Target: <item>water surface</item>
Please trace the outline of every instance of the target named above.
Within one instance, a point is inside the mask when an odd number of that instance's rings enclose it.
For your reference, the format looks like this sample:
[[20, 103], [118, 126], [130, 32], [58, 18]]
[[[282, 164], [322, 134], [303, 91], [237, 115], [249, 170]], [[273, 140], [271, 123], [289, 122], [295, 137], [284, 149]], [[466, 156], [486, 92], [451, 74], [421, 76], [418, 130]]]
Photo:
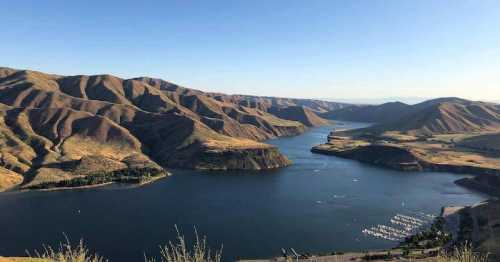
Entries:
[[[270, 141], [292, 160], [294, 164], [287, 168], [264, 172], [205, 172], [181, 170], [173, 170], [174, 176], [144, 187], [125, 189], [119, 186], [86, 190], [16, 193], [0, 194], [0, 256], [24, 255], [26, 250], [40, 249], [43, 244], [55, 245], [64, 238], [64, 233], [74, 240], [84, 238], [89, 247], [112, 261], [142, 261], [144, 253], [157, 254], [157, 246], [175, 238], [174, 224], [190, 236], [194, 225], [201, 234], [208, 235], [210, 245], [216, 247], [224, 244], [224, 260], [231, 261], [237, 258], [261, 258], [280, 254], [280, 249], [292, 247], [298, 251], [323, 252], [338, 250], [348, 251], [385, 248], [393, 246], [394, 242], [366, 237], [360, 231], [372, 225], [386, 223], [388, 219], [397, 213], [421, 212], [439, 214], [441, 206], [470, 204], [483, 200], [483, 196], [457, 186], [452, 182], [464, 176], [447, 173], [411, 173], [388, 170], [340, 158], [310, 153], [311, 146], [324, 142], [331, 127], [313, 128], [303, 135]], [[363, 124], [347, 123], [342, 127], [359, 127]]]

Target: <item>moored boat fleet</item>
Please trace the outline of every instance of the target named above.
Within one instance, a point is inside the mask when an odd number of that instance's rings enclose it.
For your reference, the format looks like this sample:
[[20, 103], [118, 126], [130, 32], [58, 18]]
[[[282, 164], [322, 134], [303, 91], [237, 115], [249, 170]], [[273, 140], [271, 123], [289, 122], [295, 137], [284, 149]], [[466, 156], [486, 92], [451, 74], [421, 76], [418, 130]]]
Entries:
[[362, 230], [362, 233], [368, 236], [387, 240], [392, 241], [401, 241], [410, 236], [430, 225], [436, 216], [431, 214], [427, 214], [420, 212], [416, 212], [413, 216], [401, 214], [397, 214], [389, 219], [390, 225], [386, 225], [380, 224]]

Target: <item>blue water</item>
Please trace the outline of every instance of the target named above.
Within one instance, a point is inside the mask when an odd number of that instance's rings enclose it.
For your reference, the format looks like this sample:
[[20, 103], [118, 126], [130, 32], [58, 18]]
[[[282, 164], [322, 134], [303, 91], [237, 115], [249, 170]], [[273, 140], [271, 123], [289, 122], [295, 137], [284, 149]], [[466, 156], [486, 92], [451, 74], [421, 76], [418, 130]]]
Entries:
[[[483, 196], [455, 185], [453, 181], [464, 176], [447, 173], [411, 173], [388, 170], [340, 158], [310, 153], [311, 146], [324, 142], [331, 127], [313, 128], [303, 135], [268, 141], [276, 146], [293, 161], [293, 165], [287, 168], [263, 172], [204, 172], [184, 170], [173, 170], [173, 176], [150, 185], [138, 188], [127, 188], [116, 186], [97, 189], [46, 192], [10, 193], [0, 194], [0, 256], [24, 255], [26, 250], [32, 251], [41, 248], [43, 244], [55, 245], [64, 238], [63, 233], [75, 242], [83, 237], [89, 247], [112, 261], [143, 261], [143, 254], [158, 254], [158, 246], [175, 238], [175, 224], [187, 235], [191, 237], [195, 225], [200, 234], [207, 235], [211, 247], [218, 247], [223, 244], [224, 259], [229, 262], [237, 258], [258, 258], [280, 255], [280, 248], [293, 248], [300, 252], [325, 252], [337, 250], [347, 251], [385, 248], [393, 246], [395, 242], [366, 237], [360, 232], [363, 228], [388, 221], [390, 217], [398, 213], [424, 212], [438, 215], [442, 206], [471, 204], [483, 200]], [[362, 124], [346, 123], [340, 128], [364, 126]]]

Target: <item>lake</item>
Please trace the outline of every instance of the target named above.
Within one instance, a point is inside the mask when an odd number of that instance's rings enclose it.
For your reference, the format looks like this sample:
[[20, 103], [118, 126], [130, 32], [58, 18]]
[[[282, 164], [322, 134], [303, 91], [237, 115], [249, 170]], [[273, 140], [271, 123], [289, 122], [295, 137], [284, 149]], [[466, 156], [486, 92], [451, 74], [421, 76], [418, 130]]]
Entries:
[[[188, 236], [192, 236], [195, 225], [200, 235], [207, 235], [210, 246], [216, 248], [223, 244], [223, 256], [225, 261], [231, 261], [237, 258], [262, 258], [279, 255], [281, 248], [293, 248], [299, 252], [349, 251], [386, 248], [394, 246], [397, 242], [373, 238], [363, 235], [362, 230], [373, 225], [386, 223], [396, 213], [409, 214], [420, 212], [438, 215], [442, 206], [471, 204], [483, 200], [484, 196], [455, 185], [453, 181], [465, 176], [446, 173], [392, 171], [341, 158], [310, 153], [310, 147], [325, 142], [331, 127], [312, 128], [300, 136], [276, 139], [268, 142], [275, 145], [294, 162], [292, 166], [272, 171], [258, 172], [205, 172], [185, 170], [173, 170], [173, 176], [143, 187], [130, 188], [117, 185], [96, 189], [46, 192], [8, 193], [0, 194], [0, 256], [26, 255], [26, 251], [41, 250], [43, 243], [55, 246], [67, 235], [73, 242], [82, 238], [89, 247], [112, 261], [143, 261], [144, 254], [158, 254], [158, 246], [176, 238], [174, 224]], [[363, 127], [361, 123], [343, 123], [342, 128]]]

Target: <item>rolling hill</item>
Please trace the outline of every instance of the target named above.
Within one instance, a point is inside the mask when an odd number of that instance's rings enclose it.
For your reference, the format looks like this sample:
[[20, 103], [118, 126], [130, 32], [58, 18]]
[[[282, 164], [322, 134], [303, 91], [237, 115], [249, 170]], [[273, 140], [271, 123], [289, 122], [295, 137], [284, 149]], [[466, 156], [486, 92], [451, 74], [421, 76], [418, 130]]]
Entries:
[[357, 105], [347, 106], [338, 110], [328, 111], [320, 114], [321, 117], [329, 119], [340, 120], [352, 121], [359, 122], [371, 122], [384, 123], [394, 121], [400, 119], [404, 116], [410, 114], [412, 106], [399, 102], [390, 102], [379, 105]]
[[274, 147], [259, 141], [282, 136], [296, 135], [305, 131], [308, 126], [315, 126], [328, 123], [308, 107], [295, 105], [275, 107], [245, 106], [238, 98], [224, 99], [198, 90], [182, 87], [160, 79], [145, 77], [123, 79], [110, 75], [88, 75], [65, 76], [0, 67], [0, 190], [16, 187], [27, 188], [79, 178], [84, 178], [92, 175], [112, 172], [114, 177], [122, 171], [130, 175], [130, 170], [147, 174], [165, 172], [162, 167], [209, 169], [263, 169], [281, 167], [291, 163]]
[[373, 122], [378, 124], [364, 131], [375, 133], [392, 132], [399, 132], [404, 134], [420, 136], [440, 134], [449, 134], [479, 132], [488, 132], [500, 130], [500, 105], [492, 103], [473, 101], [457, 98], [439, 98], [412, 105], [408, 105], [397, 102], [379, 105], [361, 106], [353, 106], [330, 112], [321, 114], [325, 118], [353, 121]]
[[381, 125], [382, 129], [396, 130], [405, 133], [413, 135], [430, 135], [439, 134], [462, 133], [479, 132], [500, 130], [500, 105], [491, 103], [471, 101], [454, 98], [431, 100], [412, 106], [411, 113], [395, 121]]
[[[491, 103], [472, 101], [456, 98], [440, 98], [423, 102], [412, 106], [401, 104], [385, 104], [377, 106], [367, 106], [355, 108], [344, 115], [358, 119], [364, 114], [377, 119], [379, 123], [366, 128], [349, 130], [340, 130], [331, 134], [326, 143], [313, 147], [312, 152], [349, 158], [372, 164], [400, 170], [416, 170], [441, 171], [471, 174], [485, 174], [500, 175], [500, 160], [498, 156], [498, 132], [500, 132], [500, 105]], [[347, 112], [348, 108], [339, 111]]]
[[275, 114], [279, 114], [281, 118], [302, 122], [304, 124], [308, 126], [317, 126], [325, 124], [328, 121], [319, 116], [319, 114], [337, 110], [351, 106], [350, 104], [326, 101], [310, 99], [278, 98], [280, 97], [265, 97], [242, 95], [228, 95], [217, 93], [210, 93], [211, 96], [220, 101], [234, 103], [247, 107], [254, 108]]

